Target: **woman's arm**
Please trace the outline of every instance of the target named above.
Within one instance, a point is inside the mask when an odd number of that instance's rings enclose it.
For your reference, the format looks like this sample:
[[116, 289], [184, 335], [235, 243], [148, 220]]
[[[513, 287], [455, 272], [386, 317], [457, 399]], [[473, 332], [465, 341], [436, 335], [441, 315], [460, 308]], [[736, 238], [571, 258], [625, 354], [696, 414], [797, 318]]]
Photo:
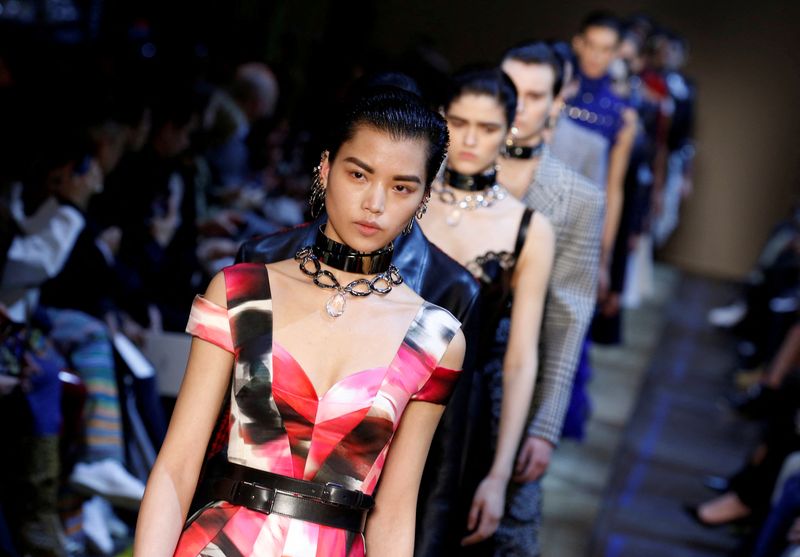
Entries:
[[497, 446], [490, 471], [476, 490], [468, 519], [468, 530], [475, 530], [461, 541], [465, 545], [476, 543], [493, 535], [504, 513], [506, 487], [512, 474], [517, 451], [526, 426], [538, 368], [538, 340], [548, 282], [554, 254], [555, 236], [549, 221], [540, 214], [536, 214], [531, 224], [514, 276], [514, 299], [512, 309], [509, 341], [503, 363], [503, 392]]
[[[192, 343], [186, 371], [165, 440], [150, 475], [136, 525], [134, 557], [172, 556], [183, 527], [195, 489], [208, 441], [229, 382], [233, 359], [231, 353], [207, 341], [195, 338]], [[211, 282], [205, 296], [210, 301], [224, 307], [226, 303], [224, 279], [220, 272]]]
[[[413, 555], [417, 499], [421, 477], [432, 438], [444, 409], [442, 405], [419, 401], [411, 401], [406, 408], [392, 442], [376, 495], [376, 504], [368, 520], [366, 531], [367, 554], [389, 557], [409, 557]], [[459, 330], [449, 346], [439, 365], [451, 369], [461, 369], [465, 350], [464, 335]]]
[[606, 185], [606, 212], [601, 246], [600, 271], [600, 287], [598, 291], [598, 298], [602, 300], [608, 293], [610, 268], [612, 256], [621, 217], [624, 199], [624, 182], [636, 133], [638, 117], [633, 109], [626, 109], [623, 113], [623, 125], [617, 134], [615, 142], [609, 155], [609, 162]]

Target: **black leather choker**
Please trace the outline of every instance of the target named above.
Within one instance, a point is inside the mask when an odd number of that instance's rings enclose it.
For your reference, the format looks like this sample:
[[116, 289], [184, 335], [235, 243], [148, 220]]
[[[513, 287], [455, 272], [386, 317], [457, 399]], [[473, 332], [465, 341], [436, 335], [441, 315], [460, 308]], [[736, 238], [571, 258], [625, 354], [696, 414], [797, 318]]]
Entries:
[[493, 168], [489, 173], [470, 175], [459, 173], [447, 167], [444, 173], [444, 182], [454, 188], [466, 191], [479, 191], [484, 190], [492, 186], [496, 183], [496, 177], [497, 173]]
[[531, 159], [540, 156], [544, 149], [544, 142], [541, 142], [534, 146], [506, 146], [503, 155], [508, 158], [521, 159]]
[[359, 252], [344, 244], [335, 241], [327, 237], [323, 232], [321, 226], [312, 247], [313, 254], [323, 263], [341, 271], [362, 274], [377, 274], [385, 272], [390, 268], [393, 252], [393, 242], [381, 249], [371, 253]]

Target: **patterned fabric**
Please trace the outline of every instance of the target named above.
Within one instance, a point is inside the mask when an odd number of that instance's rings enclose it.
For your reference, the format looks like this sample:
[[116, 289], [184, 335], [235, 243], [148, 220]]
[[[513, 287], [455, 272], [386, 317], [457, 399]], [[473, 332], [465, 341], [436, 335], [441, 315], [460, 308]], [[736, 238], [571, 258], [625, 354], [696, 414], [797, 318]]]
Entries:
[[580, 125], [570, 118], [560, 117], [557, 122], [550, 147], [553, 155], [572, 169], [595, 184], [597, 188], [605, 187], [608, 163], [607, 157], [608, 143], [604, 137]]
[[[235, 359], [231, 394], [228, 457], [230, 462], [310, 481], [338, 483], [344, 487], [372, 494], [380, 476], [393, 434], [410, 399], [445, 404], [458, 373], [437, 366], [460, 324], [449, 312], [423, 302], [392, 362], [387, 366], [363, 370], [344, 377], [320, 396], [296, 359], [272, 338], [272, 302], [267, 270], [263, 264], [240, 264], [226, 269], [227, 310], [201, 297], [196, 299], [186, 331], [233, 352]], [[215, 502], [200, 511], [190, 522], [180, 540], [175, 555], [276, 556], [364, 556], [364, 537], [344, 530], [309, 523], [276, 514], [267, 515], [223, 502]]]
[[595, 307], [600, 242], [604, 213], [604, 193], [553, 156], [549, 149], [545, 148], [534, 180], [522, 200], [528, 205], [548, 217], [555, 230], [556, 246], [543, 319], [539, 357], [540, 367], [533, 403], [533, 420], [527, 432], [557, 445], [571, 392], [571, 386], [582, 344]]
[[539, 541], [542, 519], [542, 490], [541, 479], [523, 484], [510, 483], [507, 495], [508, 504], [502, 521], [493, 537], [493, 557], [538, 557], [542, 554]]

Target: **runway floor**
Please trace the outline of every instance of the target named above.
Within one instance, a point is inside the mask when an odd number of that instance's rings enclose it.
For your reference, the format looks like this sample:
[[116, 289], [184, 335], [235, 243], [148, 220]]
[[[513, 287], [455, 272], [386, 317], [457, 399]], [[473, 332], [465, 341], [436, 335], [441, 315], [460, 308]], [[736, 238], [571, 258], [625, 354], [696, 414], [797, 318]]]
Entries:
[[729, 475], [742, 463], [756, 433], [754, 425], [735, 417], [721, 400], [730, 385], [730, 372], [735, 367], [734, 342], [729, 334], [714, 329], [705, 321], [708, 308], [729, 302], [735, 291], [731, 284], [683, 274], [669, 267], [658, 266], [655, 275], [655, 297], [626, 314], [624, 347], [593, 347], [594, 376], [590, 387], [594, 408], [585, 442], [580, 444], [567, 440], [557, 451], [545, 483], [545, 517], [543, 539], [544, 557], [705, 557], [729, 555], [738, 542], [729, 529], [709, 531], [695, 524], [682, 510], [683, 503], [698, 503], [713, 495], [702, 485], [705, 474]]

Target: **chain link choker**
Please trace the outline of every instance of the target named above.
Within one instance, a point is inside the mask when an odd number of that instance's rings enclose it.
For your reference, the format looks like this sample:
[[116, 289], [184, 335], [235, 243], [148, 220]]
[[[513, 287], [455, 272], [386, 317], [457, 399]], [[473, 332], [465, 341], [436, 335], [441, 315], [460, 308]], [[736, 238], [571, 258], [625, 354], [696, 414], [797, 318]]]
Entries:
[[544, 143], [543, 141], [534, 146], [523, 146], [507, 145], [504, 149], [502, 155], [507, 158], [520, 159], [532, 159], [540, 156], [544, 150]]
[[474, 175], [462, 174], [447, 167], [443, 174], [444, 182], [454, 188], [465, 191], [475, 192], [485, 190], [493, 185], [496, 181], [497, 172], [494, 168], [490, 172], [483, 174], [472, 174]]
[[315, 246], [306, 246], [298, 251], [295, 255], [295, 260], [299, 262], [299, 268], [304, 275], [312, 277], [314, 285], [324, 289], [332, 289], [337, 291], [326, 301], [325, 309], [328, 315], [334, 318], [340, 317], [344, 312], [346, 304], [346, 293], [359, 298], [375, 293], [382, 295], [388, 294], [394, 287], [403, 283], [403, 279], [395, 265], [389, 264], [385, 271], [380, 272], [371, 278], [360, 278], [345, 285], [340, 284], [334, 275], [329, 271], [322, 269], [320, 259], [315, 254]]
[[320, 226], [312, 249], [315, 256], [323, 263], [340, 271], [362, 274], [373, 274], [386, 272], [390, 268], [393, 252], [393, 243], [390, 242], [388, 246], [373, 252], [359, 252], [342, 243], [337, 242], [331, 239], [324, 234], [322, 226]]

